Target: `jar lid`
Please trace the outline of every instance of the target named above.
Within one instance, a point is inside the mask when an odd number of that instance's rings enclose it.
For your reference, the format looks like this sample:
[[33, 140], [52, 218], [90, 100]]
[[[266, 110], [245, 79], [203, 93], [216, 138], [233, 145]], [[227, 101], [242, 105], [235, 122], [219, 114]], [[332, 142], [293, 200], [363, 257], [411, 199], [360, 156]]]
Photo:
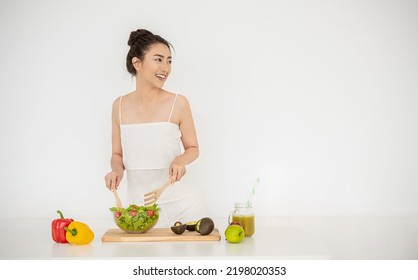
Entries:
[[250, 205], [246, 202], [235, 202], [234, 205], [235, 208], [249, 208], [252, 206]]

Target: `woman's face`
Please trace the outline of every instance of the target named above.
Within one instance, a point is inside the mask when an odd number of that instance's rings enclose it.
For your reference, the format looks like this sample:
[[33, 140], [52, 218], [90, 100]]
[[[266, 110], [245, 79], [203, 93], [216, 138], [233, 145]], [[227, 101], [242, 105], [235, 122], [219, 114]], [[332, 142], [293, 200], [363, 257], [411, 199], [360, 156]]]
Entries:
[[143, 61], [137, 60], [137, 64], [133, 63], [137, 69], [137, 79], [138, 76], [149, 83], [154, 87], [162, 88], [169, 75], [171, 71], [171, 63], [172, 59], [170, 50], [166, 45], [162, 44], [154, 44], [150, 46], [149, 51], [145, 55]]

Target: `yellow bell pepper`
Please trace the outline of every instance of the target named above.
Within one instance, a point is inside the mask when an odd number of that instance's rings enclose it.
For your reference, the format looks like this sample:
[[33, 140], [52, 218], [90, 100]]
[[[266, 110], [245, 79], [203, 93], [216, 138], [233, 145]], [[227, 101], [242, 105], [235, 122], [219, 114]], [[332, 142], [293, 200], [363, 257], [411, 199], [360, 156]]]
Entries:
[[63, 228], [67, 231], [66, 234], [66, 238], [69, 243], [77, 245], [82, 245], [89, 244], [94, 238], [94, 234], [87, 224], [81, 222], [75, 221], [71, 222], [68, 226], [68, 227]]

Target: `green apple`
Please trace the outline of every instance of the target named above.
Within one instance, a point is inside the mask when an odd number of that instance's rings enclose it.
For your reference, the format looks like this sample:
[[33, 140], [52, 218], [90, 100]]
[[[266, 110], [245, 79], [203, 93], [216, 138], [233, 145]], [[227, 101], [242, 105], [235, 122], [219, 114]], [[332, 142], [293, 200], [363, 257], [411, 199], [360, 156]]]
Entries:
[[225, 236], [228, 242], [233, 243], [239, 243], [244, 239], [245, 235], [244, 229], [240, 226], [235, 224], [232, 224], [227, 227], [225, 231]]

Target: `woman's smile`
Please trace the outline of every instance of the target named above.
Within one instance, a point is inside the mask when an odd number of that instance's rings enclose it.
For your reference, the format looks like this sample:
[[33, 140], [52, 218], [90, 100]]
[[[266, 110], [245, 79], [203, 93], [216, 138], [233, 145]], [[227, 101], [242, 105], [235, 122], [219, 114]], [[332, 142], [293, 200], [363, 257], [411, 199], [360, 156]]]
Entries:
[[159, 80], [164, 81], [165, 81], [167, 76], [164, 74], [157, 74], [155, 75]]

